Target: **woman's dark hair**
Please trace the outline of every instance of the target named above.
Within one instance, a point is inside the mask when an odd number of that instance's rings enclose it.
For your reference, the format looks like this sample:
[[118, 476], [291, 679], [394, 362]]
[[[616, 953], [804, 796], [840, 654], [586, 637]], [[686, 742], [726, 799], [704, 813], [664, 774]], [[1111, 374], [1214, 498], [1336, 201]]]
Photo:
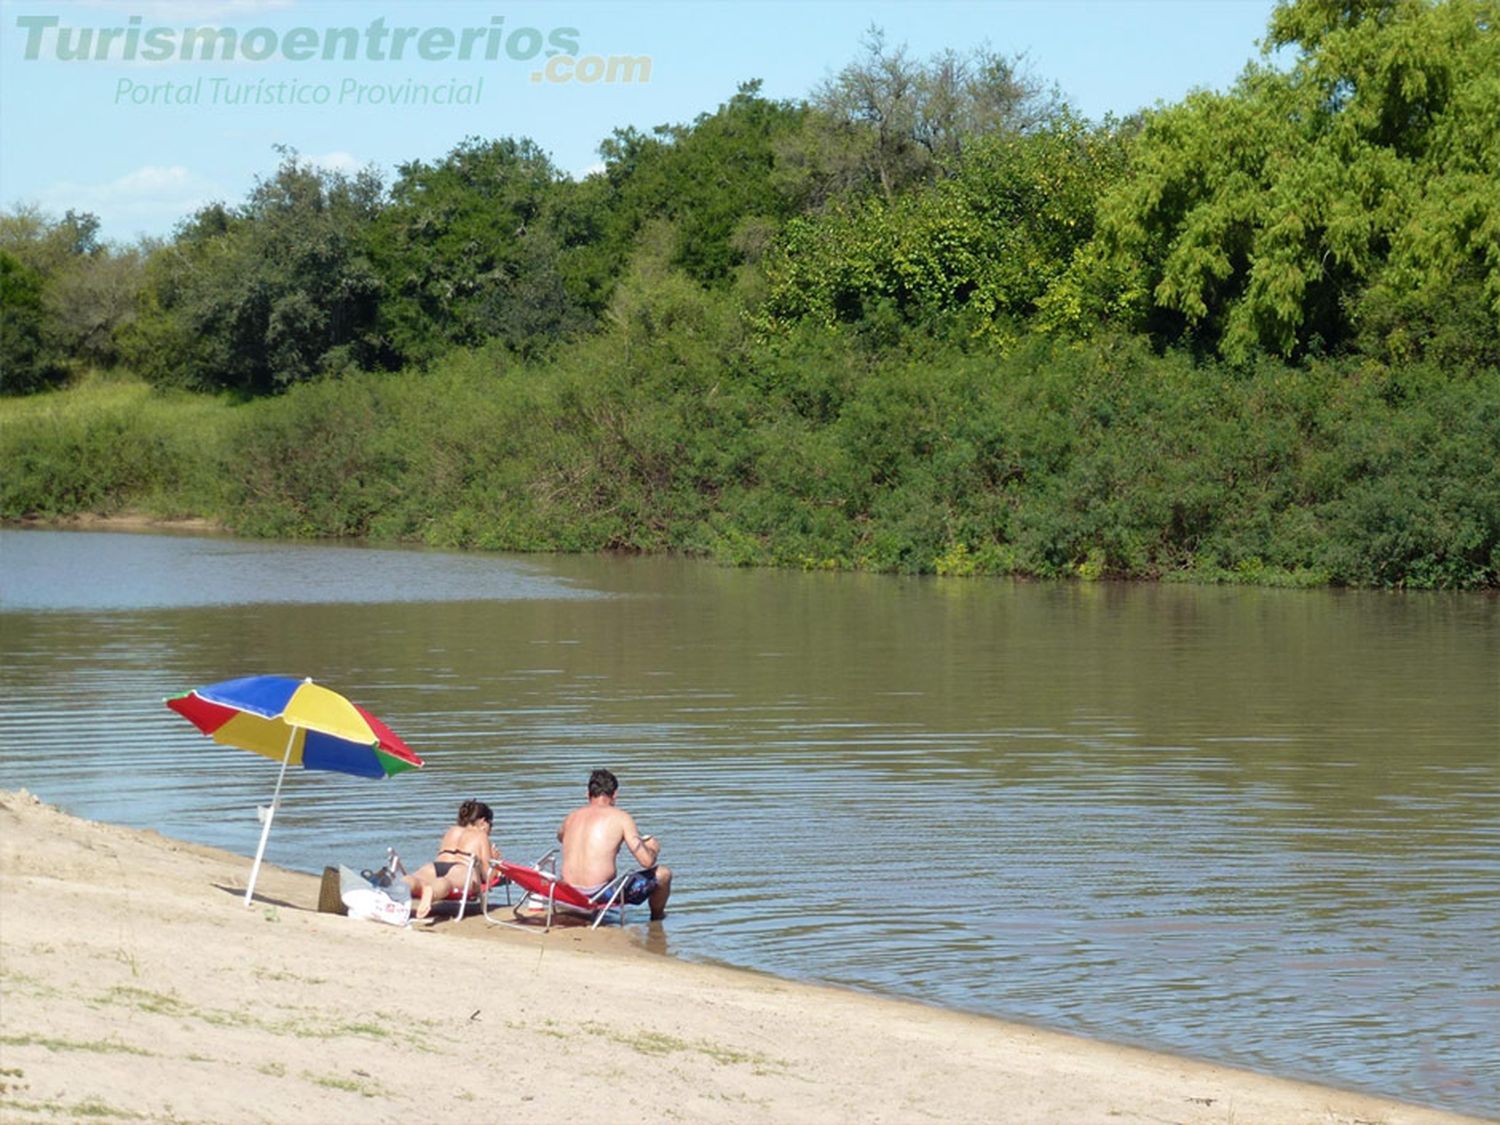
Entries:
[[481, 820], [489, 821], [493, 825], [493, 814], [490, 806], [476, 799], [469, 799], [461, 804], [458, 811], [457, 824], [461, 826], [469, 826]]
[[618, 783], [614, 774], [606, 769], [595, 769], [591, 774], [588, 785], [588, 793], [590, 798], [601, 796], [613, 796], [618, 788]]

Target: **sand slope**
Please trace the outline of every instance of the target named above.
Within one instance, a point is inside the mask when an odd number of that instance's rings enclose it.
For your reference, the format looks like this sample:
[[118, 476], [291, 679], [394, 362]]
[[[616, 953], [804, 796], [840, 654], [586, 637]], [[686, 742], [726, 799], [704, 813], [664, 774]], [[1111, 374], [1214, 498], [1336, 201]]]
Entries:
[[253, 908], [240, 904], [249, 862], [242, 857], [66, 816], [23, 793], [0, 793], [0, 1121], [381, 1122], [476, 1118], [629, 1122], [950, 1122], [1423, 1123], [1462, 1120], [1453, 1115], [969, 1016], [656, 957], [642, 949], [641, 932], [524, 934], [487, 927], [482, 918], [404, 930], [317, 913], [315, 878], [264, 868]]

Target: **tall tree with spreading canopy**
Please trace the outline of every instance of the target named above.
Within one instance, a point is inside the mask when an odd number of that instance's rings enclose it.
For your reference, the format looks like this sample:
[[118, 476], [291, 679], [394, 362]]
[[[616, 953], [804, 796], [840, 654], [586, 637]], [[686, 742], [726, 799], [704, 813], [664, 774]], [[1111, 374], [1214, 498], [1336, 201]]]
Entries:
[[272, 391], [351, 364], [374, 365], [381, 349], [372, 332], [380, 282], [363, 251], [359, 235], [380, 208], [384, 189], [372, 170], [351, 176], [318, 168], [287, 149], [275, 174], [256, 183], [244, 204], [234, 209], [217, 203], [206, 206], [181, 226], [174, 240], [147, 265], [148, 282], [138, 316], [123, 344], [128, 362], [154, 381], [208, 389], [227, 388], [249, 393]]
[[[1285, 357], [1347, 345], [1356, 338], [1393, 358], [1412, 358], [1445, 339], [1470, 361], [1500, 354], [1500, 50], [1500, 0], [1286, 0], [1273, 11], [1265, 54], [1227, 94], [1201, 92], [1150, 114], [1134, 147], [1129, 178], [1101, 202], [1097, 238], [1041, 303], [1043, 324], [1081, 328], [1113, 317], [1167, 340], [1186, 338], [1238, 361], [1262, 349]], [[1297, 51], [1290, 67], [1280, 70], [1269, 56], [1281, 48]], [[1448, 330], [1456, 317], [1468, 328], [1459, 334]]]
[[[763, 98], [758, 79], [741, 83], [735, 94], [711, 113], [702, 113], [688, 124], [658, 126], [648, 134], [632, 127], [617, 130], [599, 146], [605, 169], [585, 187], [595, 194], [594, 245], [580, 250], [579, 260], [588, 259], [596, 276], [601, 273], [613, 279], [625, 271], [637, 241], [649, 227], [657, 238], [664, 222], [675, 234], [669, 262], [698, 282], [709, 285], [727, 284], [737, 267], [756, 256], [763, 244], [762, 232], [778, 225], [795, 212], [795, 203], [775, 182], [777, 147], [803, 127], [806, 110], [797, 104]], [[596, 292], [608, 288], [596, 282]]]
[[1059, 94], [1030, 75], [1023, 55], [1004, 56], [983, 45], [964, 53], [949, 49], [924, 60], [910, 58], [905, 45], [889, 46], [881, 28], [873, 26], [866, 32], [860, 56], [814, 90], [806, 127], [778, 142], [778, 184], [805, 209], [818, 209], [840, 199], [874, 193], [889, 202], [906, 189], [953, 171], [966, 145], [987, 136], [1024, 134], [1053, 122], [1064, 107]]
[[21, 206], [0, 216], [0, 254], [4, 254], [4, 299], [0, 303], [0, 315], [4, 320], [5, 345], [0, 354], [0, 382], [8, 392], [34, 391], [61, 379], [77, 362], [109, 366], [115, 359], [115, 333], [132, 315], [141, 273], [141, 250], [134, 248], [114, 248], [99, 241], [100, 219], [91, 213], [70, 210], [57, 220], [33, 206]]
[[530, 354], [582, 324], [576, 301], [567, 291], [560, 269], [561, 242], [555, 224], [565, 179], [535, 142], [525, 138], [482, 139], [470, 136], [437, 162], [412, 161], [401, 166], [389, 204], [368, 228], [366, 245], [384, 284], [379, 327], [397, 354], [407, 361], [423, 363], [453, 346], [471, 346], [496, 337], [523, 354]]

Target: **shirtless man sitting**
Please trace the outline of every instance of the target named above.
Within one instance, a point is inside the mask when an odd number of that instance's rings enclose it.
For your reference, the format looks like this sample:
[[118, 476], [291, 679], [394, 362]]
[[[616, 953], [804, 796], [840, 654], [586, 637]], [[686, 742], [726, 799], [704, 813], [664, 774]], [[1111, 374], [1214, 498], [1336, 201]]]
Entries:
[[562, 879], [590, 895], [616, 877], [616, 855], [623, 843], [644, 869], [629, 880], [624, 891], [625, 901], [634, 904], [649, 901], [652, 920], [663, 918], [671, 884], [671, 871], [657, 862], [661, 848], [660, 839], [639, 833], [635, 820], [627, 811], [616, 807], [617, 779], [608, 769], [596, 769], [591, 774], [588, 785], [588, 802], [566, 816], [557, 834], [562, 850]]

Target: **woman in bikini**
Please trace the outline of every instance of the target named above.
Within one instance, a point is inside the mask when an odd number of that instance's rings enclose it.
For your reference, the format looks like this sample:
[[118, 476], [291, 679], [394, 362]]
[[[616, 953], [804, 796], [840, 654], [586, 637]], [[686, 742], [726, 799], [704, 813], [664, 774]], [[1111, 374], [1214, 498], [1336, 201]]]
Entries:
[[[405, 881], [416, 901], [415, 917], [424, 918], [430, 914], [433, 902], [447, 899], [455, 890], [463, 889], [466, 897], [478, 893], [487, 879], [492, 861], [500, 858], [491, 846], [490, 837], [494, 817], [489, 805], [471, 798], [459, 807], [456, 824], [445, 831], [435, 861], [406, 876]], [[470, 872], [468, 886], [464, 882], [465, 872]]]

